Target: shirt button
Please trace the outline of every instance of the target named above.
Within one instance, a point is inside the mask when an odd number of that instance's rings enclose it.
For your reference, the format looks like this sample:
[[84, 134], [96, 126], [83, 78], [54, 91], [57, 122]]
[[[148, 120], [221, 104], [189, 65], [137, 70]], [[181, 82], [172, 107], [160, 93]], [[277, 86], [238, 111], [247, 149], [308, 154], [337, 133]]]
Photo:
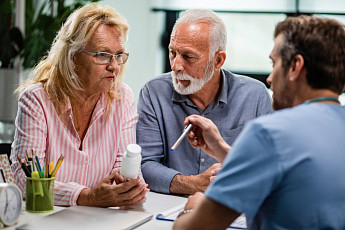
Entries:
[[86, 159], [84, 162], [84, 164], [87, 164], [88, 163]]
[[200, 161], [203, 163], [205, 161], [204, 157], [203, 159], [202, 157]]

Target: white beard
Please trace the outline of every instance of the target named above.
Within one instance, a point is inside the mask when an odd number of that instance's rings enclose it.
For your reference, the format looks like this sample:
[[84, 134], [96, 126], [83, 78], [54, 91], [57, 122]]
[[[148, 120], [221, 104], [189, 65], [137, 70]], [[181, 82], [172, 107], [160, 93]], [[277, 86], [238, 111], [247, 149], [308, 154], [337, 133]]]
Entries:
[[[202, 89], [205, 84], [211, 79], [214, 73], [212, 62], [208, 62], [205, 68], [203, 78], [199, 79], [196, 79], [189, 75], [181, 73], [177, 73], [173, 71], [171, 72], [173, 85], [175, 90], [180, 94], [183, 95], [188, 95], [193, 94], [198, 91]], [[177, 81], [178, 80], [189, 80], [190, 84], [188, 86], [184, 86], [182, 83]], [[209, 60], [213, 60], [213, 57], [212, 59]]]

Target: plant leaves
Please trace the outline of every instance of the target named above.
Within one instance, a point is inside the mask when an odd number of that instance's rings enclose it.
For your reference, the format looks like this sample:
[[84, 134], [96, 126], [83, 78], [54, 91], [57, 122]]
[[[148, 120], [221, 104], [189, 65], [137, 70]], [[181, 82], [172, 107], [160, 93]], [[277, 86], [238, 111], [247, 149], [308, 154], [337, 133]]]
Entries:
[[[99, 0], [76, 0], [72, 1], [58, 0], [43, 0], [45, 1], [26, 0], [26, 31], [23, 52], [22, 50], [21, 56], [23, 59], [23, 66], [25, 69], [30, 68], [37, 64], [42, 57], [47, 54], [56, 35], [60, 28], [62, 24], [73, 11], [83, 5], [89, 2], [96, 2]], [[52, 2], [54, 9], [56, 11], [53, 15], [51, 11], [51, 6]], [[40, 8], [37, 10], [38, 3], [41, 3]], [[65, 2], [73, 2], [68, 5], [65, 5]]]

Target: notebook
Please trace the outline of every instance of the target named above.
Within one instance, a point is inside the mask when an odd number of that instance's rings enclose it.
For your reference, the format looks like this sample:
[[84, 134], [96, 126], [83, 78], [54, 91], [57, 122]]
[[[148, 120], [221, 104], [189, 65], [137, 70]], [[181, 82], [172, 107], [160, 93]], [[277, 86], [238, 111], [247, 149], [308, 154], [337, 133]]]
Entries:
[[[175, 207], [167, 210], [166, 211], [159, 214], [156, 217], [157, 220], [174, 221], [176, 221], [175, 220], [180, 212], [184, 209], [185, 204], [181, 204], [181, 205]], [[243, 214], [242, 213], [229, 227], [229, 228], [236, 229], [245, 229], [247, 228], [245, 215]]]
[[105, 229], [103, 230], [112, 229], [133, 229], [146, 222], [152, 219], [153, 215], [146, 212], [122, 210], [116, 209], [104, 208], [100, 208], [80, 206], [72, 206], [74, 207], [67, 208], [60, 211], [17, 227], [18, 230], [29, 229], [41, 230], [45, 229], [54, 230], [71, 229], [75, 230], [84, 229], [82, 230], [91, 229], [93, 230], [98, 229]]

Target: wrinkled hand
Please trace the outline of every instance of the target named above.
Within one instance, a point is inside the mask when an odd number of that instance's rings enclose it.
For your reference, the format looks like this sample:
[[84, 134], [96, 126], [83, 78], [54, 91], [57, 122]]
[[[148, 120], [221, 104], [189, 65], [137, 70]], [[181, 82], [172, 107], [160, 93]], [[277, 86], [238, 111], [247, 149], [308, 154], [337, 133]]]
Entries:
[[201, 148], [204, 152], [218, 160], [219, 162], [223, 161], [227, 153], [231, 148], [224, 140], [221, 136], [215, 124], [211, 120], [199, 115], [191, 115], [186, 118], [184, 122], [185, 126], [186, 125], [192, 122], [193, 126], [187, 136], [189, 143], [195, 148]]
[[[150, 190], [146, 188], [148, 185], [143, 182], [139, 177], [135, 179], [131, 179], [127, 180], [116, 171], [102, 180], [99, 184], [90, 189], [84, 189], [80, 194], [77, 201], [78, 205], [94, 206], [99, 207], [123, 206], [126, 205], [134, 205], [142, 202], [146, 199], [145, 194]], [[115, 180], [116, 185], [112, 184]]]
[[211, 182], [215, 179], [216, 175], [221, 169], [222, 167], [221, 166], [211, 171], [210, 182]]
[[205, 193], [198, 192], [193, 195], [190, 195], [188, 198], [188, 200], [186, 204], [184, 209], [194, 209], [201, 201], [205, 195], [203, 194]]
[[220, 163], [216, 163], [214, 164], [206, 170], [200, 174], [196, 175], [195, 187], [197, 188], [197, 192], [198, 191], [204, 192], [211, 181], [211, 177], [214, 177], [217, 172], [221, 169], [222, 165]]

